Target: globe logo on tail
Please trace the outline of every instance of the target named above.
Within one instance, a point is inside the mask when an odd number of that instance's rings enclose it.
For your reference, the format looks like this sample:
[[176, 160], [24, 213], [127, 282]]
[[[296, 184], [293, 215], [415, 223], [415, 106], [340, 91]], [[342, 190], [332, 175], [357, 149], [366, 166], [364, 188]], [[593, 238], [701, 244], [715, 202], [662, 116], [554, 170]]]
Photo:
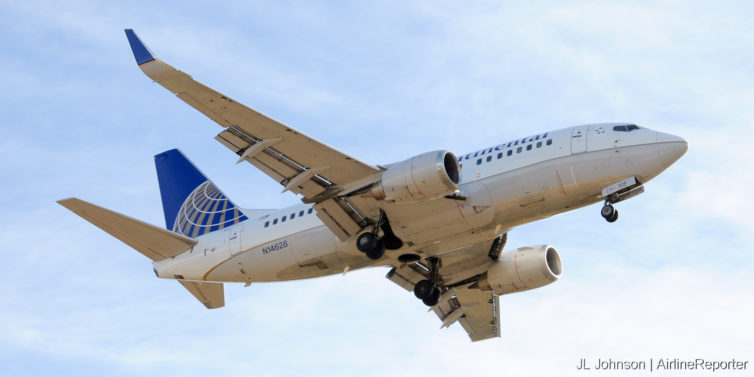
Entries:
[[236, 224], [247, 219], [244, 213], [231, 202], [211, 181], [208, 180], [196, 187], [186, 199], [180, 209], [176, 217], [173, 227], [173, 231], [182, 235], [193, 238]]

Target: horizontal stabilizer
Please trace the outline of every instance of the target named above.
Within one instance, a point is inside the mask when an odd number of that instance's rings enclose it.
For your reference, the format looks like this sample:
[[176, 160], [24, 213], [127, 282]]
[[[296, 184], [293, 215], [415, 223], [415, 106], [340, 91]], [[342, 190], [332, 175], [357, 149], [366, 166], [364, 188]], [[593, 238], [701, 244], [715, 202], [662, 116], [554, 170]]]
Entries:
[[214, 283], [190, 281], [178, 281], [208, 309], [214, 309], [223, 307], [225, 305], [224, 296], [224, 287], [222, 283]]
[[70, 198], [57, 201], [63, 206], [118, 239], [130, 246], [152, 260], [157, 261], [175, 256], [193, 247], [197, 241], [118, 213], [95, 205], [76, 198]]

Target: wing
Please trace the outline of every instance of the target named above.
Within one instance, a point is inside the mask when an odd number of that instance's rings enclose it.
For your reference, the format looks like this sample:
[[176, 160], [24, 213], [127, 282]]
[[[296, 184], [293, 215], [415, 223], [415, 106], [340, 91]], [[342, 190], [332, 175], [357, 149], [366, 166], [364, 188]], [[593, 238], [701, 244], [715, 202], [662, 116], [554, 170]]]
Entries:
[[446, 327], [457, 321], [462, 325], [472, 341], [478, 341], [500, 336], [499, 303], [499, 298], [490, 291], [484, 291], [467, 287], [450, 289], [432, 309], [443, 322], [443, 327]]
[[[500, 336], [499, 302], [498, 297], [491, 291], [484, 291], [478, 288], [474, 283], [497, 258], [505, 242], [505, 235], [492, 241], [474, 244], [445, 253], [440, 256], [442, 266], [439, 278], [445, 288], [437, 305], [430, 308], [441, 319], [443, 328], [459, 322], [473, 342]], [[395, 267], [386, 276], [392, 281], [411, 292], [418, 281], [428, 278], [428, 267], [418, 262], [417, 263]]]
[[126, 34], [138, 65], [145, 74], [224, 128], [215, 138], [240, 157], [238, 162], [247, 161], [278, 182], [283, 186], [283, 190], [303, 195], [305, 203], [314, 203], [318, 216], [337, 236], [343, 240], [356, 233], [367, 223], [345, 199], [335, 196], [347, 186], [377, 174], [380, 170], [313, 139], [294, 129], [269, 118], [194, 80], [190, 76], [155, 58], [131, 29], [126, 29]]

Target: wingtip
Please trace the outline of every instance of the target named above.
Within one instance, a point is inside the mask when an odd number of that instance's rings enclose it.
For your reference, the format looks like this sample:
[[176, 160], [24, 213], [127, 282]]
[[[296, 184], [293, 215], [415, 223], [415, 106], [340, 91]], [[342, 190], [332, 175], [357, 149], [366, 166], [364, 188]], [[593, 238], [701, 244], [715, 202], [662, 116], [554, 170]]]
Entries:
[[149, 62], [155, 60], [154, 56], [139, 38], [133, 30], [134, 29], [126, 29], [124, 30], [128, 40], [138, 66]]

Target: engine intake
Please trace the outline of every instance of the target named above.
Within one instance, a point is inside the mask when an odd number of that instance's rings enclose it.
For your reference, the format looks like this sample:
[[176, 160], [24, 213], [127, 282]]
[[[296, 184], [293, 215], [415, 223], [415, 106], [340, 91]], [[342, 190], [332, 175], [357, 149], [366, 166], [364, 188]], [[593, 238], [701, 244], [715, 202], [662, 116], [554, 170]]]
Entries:
[[562, 274], [562, 264], [557, 250], [549, 244], [531, 247], [524, 247], [501, 254], [499, 260], [487, 270], [486, 277], [478, 282], [479, 287], [484, 290], [493, 290], [495, 294], [500, 295], [528, 290], [544, 286], [557, 280]]
[[450, 151], [431, 151], [392, 165], [383, 174], [381, 180], [372, 187], [372, 194], [375, 198], [397, 202], [414, 202], [441, 198], [458, 190], [458, 184], [460, 180], [460, 167], [457, 159]]

